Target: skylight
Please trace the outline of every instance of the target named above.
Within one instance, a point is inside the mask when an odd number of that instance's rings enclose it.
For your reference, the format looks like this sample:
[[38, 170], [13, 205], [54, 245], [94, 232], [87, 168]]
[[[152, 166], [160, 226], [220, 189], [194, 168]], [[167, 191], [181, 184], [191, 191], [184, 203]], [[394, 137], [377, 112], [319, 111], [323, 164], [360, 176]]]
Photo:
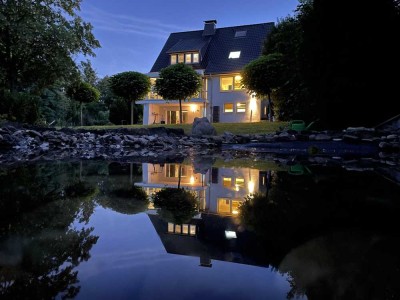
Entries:
[[229, 58], [230, 59], [235, 59], [240, 58], [241, 51], [232, 51], [231, 53], [230, 51]]
[[246, 37], [247, 31], [245, 30], [241, 30], [243, 31], [236, 31], [235, 34], [235, 38], [242, 37]]

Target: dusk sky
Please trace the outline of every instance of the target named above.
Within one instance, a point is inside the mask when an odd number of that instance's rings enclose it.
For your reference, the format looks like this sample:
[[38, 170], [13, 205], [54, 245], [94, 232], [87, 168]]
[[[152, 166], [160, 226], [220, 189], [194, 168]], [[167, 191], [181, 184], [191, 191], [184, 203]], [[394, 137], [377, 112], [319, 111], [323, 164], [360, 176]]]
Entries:
[[293, 14], [299, 0], [206, 0], [200, 1], [168, 0], [146, 0], [142, 1], [122, 0], [83, 0], [80, 15], [84, 20], [90, 22], [94, 27], [93, 34], [100, 41], [102, 48], [96, 50], [97, 57], [93, 58], [89, 57], [95, 70], [100, 78], [125, 71], [149, 72], [170, 33], [175, 32], [203, 29], [204, 20], [217, 19], [217, 28], [268, 22], [275, 22], [279, 19]]

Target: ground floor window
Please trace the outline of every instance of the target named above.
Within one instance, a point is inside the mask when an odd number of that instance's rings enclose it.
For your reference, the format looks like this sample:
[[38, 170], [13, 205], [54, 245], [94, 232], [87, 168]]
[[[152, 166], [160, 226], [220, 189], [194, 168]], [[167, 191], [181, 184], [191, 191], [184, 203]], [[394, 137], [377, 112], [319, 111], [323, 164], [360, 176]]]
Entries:
[[218, 213], [225, 214], [230, 214], [237, 215], [239, 212], [239, 206], [242, 201], [237, 199], [222, 198], [218, 198]]
[[[177, 111], [167, 111], [167, 124], [179, 124], [179, 110]], [[184, 123], [184, 124], [188, 122], [188, 112], [187, 110], [183, 110], [182, 113], [182, 123]]]
[[233, 103], [225, 103], [224, 106], [224, 113], [233, 113], [234, 109], [234, 107]]

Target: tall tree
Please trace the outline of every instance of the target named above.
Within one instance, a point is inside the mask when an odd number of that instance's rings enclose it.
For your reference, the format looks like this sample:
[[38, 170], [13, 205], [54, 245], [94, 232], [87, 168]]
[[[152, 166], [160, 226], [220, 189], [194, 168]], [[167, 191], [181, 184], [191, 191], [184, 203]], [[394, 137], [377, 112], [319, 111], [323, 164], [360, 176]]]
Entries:
[[93, 68], [90, 60], [85, 60], [87, 61], [81, 61], [80, 65], [80, 69], [81, 75], [83, 81], [88, 83], [93, 86], [96, 86], [99, 80], [96, 72]]
[[183, 119], [182, 112], [182, 101], [186, 100], [192, 97], [198, 93], [201, 87], [201, 77], [191, 67], [181, 63], [164, 68], [160, 72], [160, 78], [156, 80], [155, 91], [162, 97], [166, 100], [179, 100], [179, 110], [180, 122], [181, 124]]
[[150, 90], [151, 85], [149, 77], [141, 73], [137, 72], [130, 71], [128, 72], [124, 72], [113, 75], [110, 79], [109, 84], [113, 93], [131, 103], [131, 124], [134, 125], [134, 108], [133, 108], [135, 101], [144, 97]]
[[69, 79], [77, 76], [77, 68], [72, 56], [81, 53], [85, 55], [94, 55], [93, 49], [101, 46], [92, 33], [92, 25], [82, 20], [77, 14], [80, 9], [81, 0], [67, 0], [63, 1], [57, 0], [22, 0], [18, 1], [10, 0], [2, 0], [0, 4], [0, 72], [1, 76], [0, 89], [10, 90], [10, 92], [27, 90], [31, 91], [39, 91], [43, 88], [51, 85], [60, 79]]
[[74, 100], [80, 103], [80, 112], [81, 126], [83, 126], [83, 118], [82, 107], [83, 103], [88, 103], [98, 101], [100, 96], [100, 92], [95, 88], [88, 83], [84, 82], [78, 82], [73, 84], [69, 87], [66, 94]]

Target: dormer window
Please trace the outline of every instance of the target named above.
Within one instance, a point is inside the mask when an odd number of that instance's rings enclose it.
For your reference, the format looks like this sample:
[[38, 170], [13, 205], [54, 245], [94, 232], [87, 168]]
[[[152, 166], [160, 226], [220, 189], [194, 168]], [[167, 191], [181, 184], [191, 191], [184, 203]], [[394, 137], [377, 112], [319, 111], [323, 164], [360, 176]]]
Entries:
[[188, 53], [171, 54], [170, 57], [170, 61], [171, 65], [178, 63], [193, 64], [198, 64], [199, 62], [199, 53], [195, 52], [190, 52]]
[[240, 58], [241, 51], [233, 51], [229, 53], [229, 59], [236, 59]]

